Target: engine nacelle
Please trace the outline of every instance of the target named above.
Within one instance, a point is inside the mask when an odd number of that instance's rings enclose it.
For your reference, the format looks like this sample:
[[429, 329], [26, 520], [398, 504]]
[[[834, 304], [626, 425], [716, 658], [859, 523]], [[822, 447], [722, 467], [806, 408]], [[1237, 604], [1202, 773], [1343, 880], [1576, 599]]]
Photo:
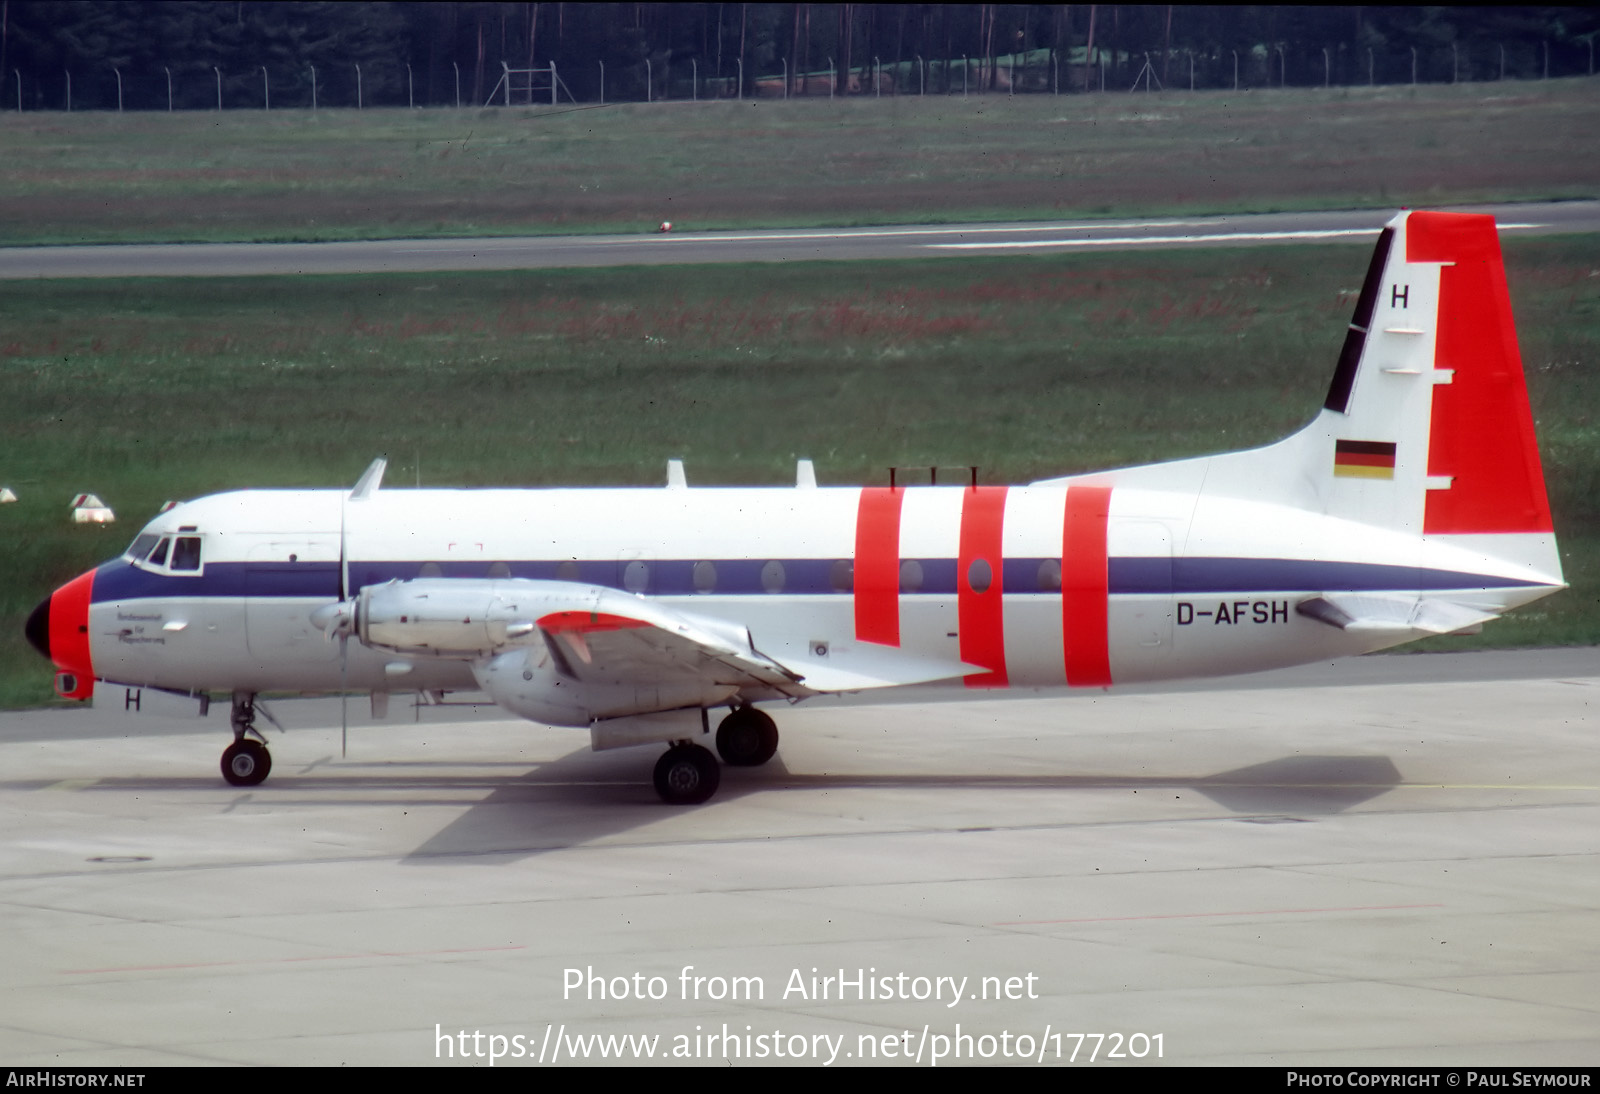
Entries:
[[510, 651], [474, 664], [473, 671], [479, 685], [499, 706], [529, 720], [555, 726], [587, 727], [597, 720], [651, 712], [720, 705], [731, 699], [738, 691], [737, 685], [722, 685], [690, 680], [646, 686], [618, 683], [589, 683], [564, 675], [543, 643], [537, 648]]
[[[478, 657], [518, 644], [543, 644], [535, 622], [547, 610], [550, 594], [539, 589], [540, 583], [514, 580], [491, 582], [422, 579], [367, 587], [360, 592], [356, 616], [356, 635], [364, 645], [405, 654], [467, 659]], [[565, 603], [573, 596], [570, 585], [560, 591]]]

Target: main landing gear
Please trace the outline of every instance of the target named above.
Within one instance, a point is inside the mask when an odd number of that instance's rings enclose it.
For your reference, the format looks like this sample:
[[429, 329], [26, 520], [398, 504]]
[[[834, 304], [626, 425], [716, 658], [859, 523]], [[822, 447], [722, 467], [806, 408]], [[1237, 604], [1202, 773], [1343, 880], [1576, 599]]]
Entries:
[[658, 761], [654, 770], [654, 784], [659, 797], [668, 804], [681, 805], [700, 804], [708, 800], [715, 792], [720, 782], [720, 769], [715, 757], [702, 746], [687, 742], [676, 742]]
[[[658, 760], [654, 770], [654, 785], [663, 802], [676, 805], [700, 804], [710, 799], [720, 785], [720, 769], [715, 756], [703, 746], [687, 741], [677, 741]], [[752, 706], [737, 707], [722, 720], [716, 733], [716, 747], [724, 762], [731, 766], [759, 766], [772, 758], [778, 746], [778, 731], [772, 717]]]
[[776, 751], [778, 743], [778, 731], [772, 718], [754, 706], [737, 707], [721, 721], [716, 734], [716, 747], [724, 762], [732, 766], [759, 766], [770, 760]]
[[225, 780], [233, 786], [254, 786], [263, 782], [269, 775], [271, 768], [271, 758], [260, 731], [255, 727], [255, 693], [235, 692], [232, 698], [231, 722], [235, 740], [222, 754], [221, 771]]

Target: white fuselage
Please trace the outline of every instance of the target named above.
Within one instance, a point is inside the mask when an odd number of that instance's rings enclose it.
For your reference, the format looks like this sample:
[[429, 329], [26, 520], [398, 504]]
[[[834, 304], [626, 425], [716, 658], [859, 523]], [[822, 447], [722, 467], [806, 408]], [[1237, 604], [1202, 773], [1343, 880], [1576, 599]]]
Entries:
[[95, 676], [115, 682], [196, 691], [449, 690], [475, 686], [467, 659], [349, 646], [347, 656], [310, 620], [313, 612], [363, 587], [423, 578], [560, 581], [622, 590], [748, 631], [751, 647], [797, 674], [813, 691], [869, 693], [887, 699], [894, 686], [940, 681], [969, 688], [1090, 686], [1256, 670], [1363, 652], [1416, 636], [1334, 628], [1295, 610], [1303, 601], [1329, 593], [1411, 598], [1444, 592], [1495, 613], [1549, 592], [1547, 578], [1472, 550], [1291, 508], [1231, 498], [1100, 485], [1087, 481], [1021, 487], [555, 489], [551, 490], [383, 490], [356, 501], [342, 491], [245, 491], [212, 496], [174, 508], [149, 524], [144, 535], [199, 538], [201, 565], [183, 573], [119, 558], [96, 571], [88, 620]]

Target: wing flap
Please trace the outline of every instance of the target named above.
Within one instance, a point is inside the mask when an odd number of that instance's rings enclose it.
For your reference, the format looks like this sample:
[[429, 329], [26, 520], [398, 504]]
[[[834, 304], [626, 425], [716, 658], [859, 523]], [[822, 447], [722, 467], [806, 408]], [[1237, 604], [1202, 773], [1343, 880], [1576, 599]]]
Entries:
[[717, 621], [670, 609], [660, 604], [607, 589], [574, 587], [570, 604], [558, 604], [548, 597], [536, 625], [570, 655], [563, 658], [571, 675], [584, 681], [646, 683], [689, 676], [717, 685], [776, 690], [788, 694], [801, 694], [797, 676], [753, 649], [748, 633]]

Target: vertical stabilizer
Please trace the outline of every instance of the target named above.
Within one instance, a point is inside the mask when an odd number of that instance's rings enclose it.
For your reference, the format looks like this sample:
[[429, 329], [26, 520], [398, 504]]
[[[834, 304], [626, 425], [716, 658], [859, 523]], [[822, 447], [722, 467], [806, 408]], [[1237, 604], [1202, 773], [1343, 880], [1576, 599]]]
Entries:
[[1423, 531], [1430, 535], [1550, 533], [1552, 524], [1497, 234], [1491, 217], [1419, 212], [1409, 215], [1408, 261], [1442, 264], [1434, 368], [1449, 371], [1452, 380], [1433, 391], [1428, 473], [1436, 486], [1428, 494]]
[[1462, 547], [1480, 555], [1524, 567], [1560, 585], [1560, 568], [1495, 222], [1491, 216], [1411, 211], [1393, 218], [1379, 236], [1321, 413], [1302, 432], [1261, 449], [1101, 473], [1093, 480], [1119, 486], [1196, 492], [1198, 497], [1238, 498], [1309, 510], [1384, 530]]

